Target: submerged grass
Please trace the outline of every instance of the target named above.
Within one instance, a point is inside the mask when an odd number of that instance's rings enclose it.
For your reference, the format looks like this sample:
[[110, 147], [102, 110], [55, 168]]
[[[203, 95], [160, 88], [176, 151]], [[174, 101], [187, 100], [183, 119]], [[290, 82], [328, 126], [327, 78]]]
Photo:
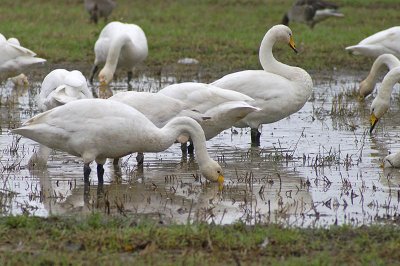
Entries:
[[[293, 0], [230, 0], [216, 1], [204, 0], [198, 1], [192, 0], [178, 1], [140, 0], [133, 2], [129, 0], [119, 0], [116, 8], [109, 19], [138, 24], [143, 28], [147, 35], [149, 46], [149, 56], [145, 64], [149, 68], [168, 66], [183, 57], [192, 57], [198, 59], [203, 67], [212, 73], [229, 72], [235, 70], [260, 68], [258, 57], [259, 45], [266, 31], [272, 26], [280, 23], [283, 14], [292, 4]], [[50, 0], [3, 0], [0, 6], [0, 32], [7, 37], [16, 36], [22, 44], [32, 49], [51, 63], [78, 62], [90, 65], [94, 59], [93, 46], [105, 22], [101, 21], [98, 25], [90, 24], [81, 0], [54, 1]], [[360, 56], [352, 56], [344, 51], [345, 47], [356, 43], [369, 35], [397, 24], [399, 18], [397, 0], [366, 1], [362, 0], [336, 0], [345, 16], [341, 19], [330, 19], [316, 25], [313, 31], [303, 24], [291, 24], [300, 54], [296, 55], [284, 45], [276, 46], [275, 53], [278, 59], [292, 65], [297, 65], [307, 70], [367, 70], [370, 66], [373, 60]]]
[[0, 261], [2, 265], [58, 265], [97, 264], [118, 265], [122, 263], [135, 263], [135, 265], [219, 265], [223, 264], [294, 265], [363, 265], [367, 264], [382, 265], [394, 264], [400, 260], [400, 256], [397, 251], [400, 247], [400, 231], [397, 225], [362, 227], [343, 226], [339, 227], [333, 226], [327, 229], [308, 229], [286, 228], [276, 225], [265, 225], [247, 226], [243, 224], [224, 226], [205, 224], [177, 225], [164, 226], [154, 222], [137, 222], [131, 218], [113, 218], [96, 214], [81, 218], [65, 218], [51, 217], [46, 219], [23, 216], [0, 218]]

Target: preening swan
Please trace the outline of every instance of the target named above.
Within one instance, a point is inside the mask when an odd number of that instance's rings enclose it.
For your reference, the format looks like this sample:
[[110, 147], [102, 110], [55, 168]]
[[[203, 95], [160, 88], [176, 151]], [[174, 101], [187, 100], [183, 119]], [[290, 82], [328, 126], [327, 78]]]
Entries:
[[107, 21], [109, 16], [115, 7], [117, 3], [113, 0], [84, 0], [84, 5], [86, 10], [89, 14], [90, 16], [90, 21], [93, 22], [97, 24], [100, 17], [103, 17], [105, 21]]
[[395, 67], [400, 66], [400, 61], [398, 58], [391, 54], [383, 54], [379, 56], [378, 56], [374, 62], [368, 75], [361, 83], [360, 81], [359, 90], [359, 94], [361, 98], [364, 98], [371, 94], [375, 87], [378, 78], [380, 73], [384, 70], [389, 70], [389, 71]]
[[400, 81], [400, 65], [390, 70], [385, 76], [379, 89], [376, 97], [373, 101], [370, 108], [371, 115], [370, 116], [370, 123], [371, 125], [370, 130], [371, 134], [380, 118], [387, 112], [390, 106], [390, 101], [391, 95], [394, 85]]
[[84, 181], [88, 182], [91, 169], [89, 165], [92, 161], [96, 161], [99, 184], [103, 182], [104, 169], [103, 165], [107, 158], [119, 158], [134, 152], [159, 152], [165, 150], [174, 143], [178, 136], [185, 133], [190, 135], [195, 145], [197, 161], [201, 172], [208, 180], [223, 183], [223, 173], [219, 164], [210, 158], [206, 149], [204, 133], [200, 125], [192, 119], [187, 117], [179, 117], [171, 119], [164, 127], [158, 128], [147, 118], [137, 110], [125, 104], [116, 101], [101, 99], [84, 99], [73, 101], [35, 116], [27, 121], [19, 128], [12, 130], [12, 132], [29, 138], [51, 148], [64, 151], [76, 156], [82, 157], [84, 164]]
[[[193, 118], [202, 126], [207, 141], [212, 138], [222, 131], [230, 127], [237, 121], [249, 113], [258, 110], [258, 109], [243, 101], [235, 100], [229, 101], [229, 95], [235, 95], [230, 98], [251, 100], [251, 98], [236, 92], [220, 89], [207, 84], [189, 83], [182, 83], [171, 85], [175, 93], [181, 90], [181, 99], [176, 99], [160, 93], [138, 92], [131, 91], [118, 93], [108, 99], [118, 101], [133, 107], [142, 113], [158, 127], [162, 127], [174, 117], [185, 116]], [[217, 99], [222, 93], [226, 93], [228, 98], [224, 98], [225, 103]], [[143, 164], [143, 155], [139, 154], [137, 158], [139, 166]], [[186, 142], [188, 138], [180, 138], [180, 141]], [[188, 99], [193, 98], [193, 100]]]
[[21, 73], [25, 68], [34, 64], [41, 63], [45, 62], [46, 60], [41, 58], [35, 57], [36, 55], [33, 51], [21, 46], [19, 42], [16, 38], [11, 38], [7, 40], [1, 33], [0, 35], [0, 74], [4, 79], [15, 76]]
[[287, 43], [290, 47], [296, 51], [291, 30], [287, 26], [281, 25], [275, 25], [265, 35], [261, 43], [259, 53], [259, 57], [263, 70], [249, 70], [237, 72], [229, 74], [211, 84], [221, 88], [237, 91], [252, 97], [255, 101], [252, 105], [261, 109], [260, 111], [251, 113], [234, 125], [238, 127], [251, 127], [251, 141], [253, 145], [259, 146], [261, 133], [257, 128], [262, 124], [272, 123], [280, 120], [296, 112], [302, 108], [309, 98], [312, 92], [313, 84], [311, 77], [306, 71], [298, 67], [294, 67], [281, 63], [274, 58], [272, 51], [273, 45], [277, 42]]
[[327, 19], [331, 17], [343, 17], [344, 15], [338, 11], [338, 7], [336, 4], [319, 0], [297, 0], [289, 10], [284, 15], [282, 20], [282, 24], [289, 25], [289, 22], [296, 22], [303, 23], [307, 24], [310, 28], [314, 28], [315, 24]]
[[[43, 112], [71, 101], [76, 100], [89, 98], [93, 98], [91, 91], [88, 88], [86, 79], [80, 71], [76, 70], [70, 71], [63, 69], [55, 69], [46, 75], [41, 85], [41, 91], [37, 98], [37, 103], [40, 111]], [[39, 150], [32, 155], [28, 163], [29, 168], [41, 168], [46, 166], [51, 149], [41, 144], [40, 143]]]
[[136, 66], [145, 60], [148, 54], [148, 49], [147, 40], [144, 32], [138, 25], [132, 24], [127, 24], [119, 22], [111, 22], [102, 29], [99, 37], [94, 46], [95, 59], [89, 80], [92, 84], [94, 75], [96, 74], [100, 65], [105, 64], [98, 75], [101, 85], [108, 85], [112, 80], [116, 69], [123, 69], [128, 71], [128, 84], [132, 77], [133, 71]]
[[370, 36], [366, 38], [361, 41], [356, 45], [347, 47], [345, 49], [356, 55], [363, 55], [375, 58], [380, 55], [387, 53], [395, 55], [396, 57], [400, 57], [400, 46], [398, 45], [400, 42], [400, 26], [397, 26], [381, 31]]

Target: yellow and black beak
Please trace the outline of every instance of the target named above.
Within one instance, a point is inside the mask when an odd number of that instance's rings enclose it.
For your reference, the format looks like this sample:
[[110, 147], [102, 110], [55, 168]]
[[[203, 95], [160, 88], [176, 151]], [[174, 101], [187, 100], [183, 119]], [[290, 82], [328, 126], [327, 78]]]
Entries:
[[371, 134], [377, 123], [379, 119], [376, 117], [374, 113], [372, 113], [370, 117], [370, 134]]
[[298, 53], [297, 49], [296, 49], [294, 40], [292, 36], [293, 35], [290, 35], [289, 46], [297, 53]]

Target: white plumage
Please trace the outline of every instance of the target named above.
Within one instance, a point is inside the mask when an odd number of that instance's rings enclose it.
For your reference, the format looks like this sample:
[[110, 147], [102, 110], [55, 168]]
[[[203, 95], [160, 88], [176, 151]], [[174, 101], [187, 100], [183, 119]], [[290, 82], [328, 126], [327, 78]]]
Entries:
[[260, 133], [257, 128], [262, 124], [272, 123], [280, 120], [296, 112], [302, 108], [312, 93], [313, 83], [309, 74], [304, 70], [298, 67], [293, 67], [282, 63], [276, 60], [272, 53], [273, 45], [277, 42], [282, 42], [290, 45], [296, 51], [292, 35], [292, 31], [286, 26], [282, 25], [275, 25], [265, 35], [260, 45], [259, 56], [263, 70], [249, 70], [237, 72], [229, 74], [214, 82], [212, 84], [218, 87], [243, 93], [254, 99], [255, 103], [252, 105], [261, 109], [260, 111], [251, 113], [234, 125], [238, 127], [250, 127], [252, 130], [252, 143], [256, 145], [260, 145]]
[[112, 81], [116, 69], [123, 69], [128, 71], [128, 84], [131, 78], [134, 68], [139, 64], [145, 60], [148, 54], [148, 50], [147, 39], [144, 32], [138, 25], [132, 24], [127, 24], [119, 22], [111, 22], [102, 29], [99, 37], [94, 46], [95, 59], [89, 80], [92, 84], [94, 76], [98, 70], [99, 66], [104, 64], [104, 66], [101, 70], [98, 77], [101, 84], [106, 85]]
[[371, 57], [375, 58], [382, 54], [388, 53], [394, 55], [399, 58], [400, 54], [400, 45], [399, 47], [400, 39], [400, 26], [396, 26], [376, 33], [366, 38], [361, 41], [356, 45], [351, 46], [344, 48], [347, 50], [356, 55], [362, 55]]
[[89, 164], [95, 160], [97, 164], [98, 181], [102, 184], [104, 171], [103, 166], [107, 158], [119, 158], [134, 152], [160, 152], [171, 146], [179, 135], [186, 133], [190, 135], [196, 148], [196, 156], [201, 173], [209, 180], [223, 182], [222, 170], [218, 163], [210, 158], [206, 149], [204, 133], [200, 125], [192, 119], [187, 117], [178, 117], [171, 120], [162, 128], [157, 127], [139, 111], [125, 104], [111, 100], [97, 99], [83, 99], [68, 103], [37, 115], [27, 121], [19, 128], [12, 130], [13, 133], [19, 134], [36, 141], [50, 148], [64, 151], [76, 156], [82, 157], [84, 164], [84, 174], [85, 182], [89, 181], [90, 168]]

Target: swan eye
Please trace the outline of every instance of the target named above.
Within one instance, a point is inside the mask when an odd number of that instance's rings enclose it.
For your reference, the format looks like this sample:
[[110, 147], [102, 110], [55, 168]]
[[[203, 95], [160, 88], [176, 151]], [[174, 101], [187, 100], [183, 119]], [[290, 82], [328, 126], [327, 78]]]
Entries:
[[218, 170], [217, 173], [220, 174], [222, 172]]

